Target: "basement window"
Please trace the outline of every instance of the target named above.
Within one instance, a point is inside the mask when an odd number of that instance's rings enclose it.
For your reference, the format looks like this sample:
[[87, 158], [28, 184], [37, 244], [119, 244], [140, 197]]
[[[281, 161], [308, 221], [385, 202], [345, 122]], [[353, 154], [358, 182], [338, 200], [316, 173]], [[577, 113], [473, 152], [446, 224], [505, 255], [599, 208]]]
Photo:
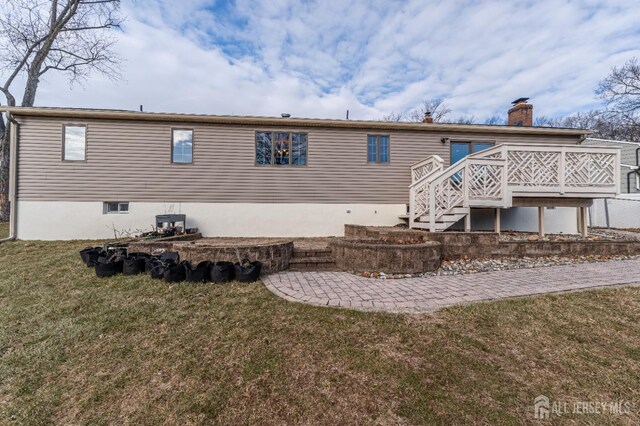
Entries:
[[86, 126], [80, 125], [63, 125], [63, 150], [62, 161], [86, 161]]
[[120, 214], [129, 212], [129, 202], [103, 202], [103, 214]]
[[308, 138], [306, 133], [272, 132], [266, 132], [261, 131], [256, 132], [255, 147], [255, 165], [262, 165], [293, 166], [303, 166], [307, 165], [307, 156]]

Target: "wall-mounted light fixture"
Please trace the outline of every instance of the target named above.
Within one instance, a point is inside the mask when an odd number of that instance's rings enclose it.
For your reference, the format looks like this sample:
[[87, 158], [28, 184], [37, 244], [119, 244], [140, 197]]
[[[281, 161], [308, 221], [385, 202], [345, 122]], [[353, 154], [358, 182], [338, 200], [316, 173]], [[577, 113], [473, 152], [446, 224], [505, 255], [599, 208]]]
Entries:
[[450, 142], [450, 138], [442, 137], [441, 140], [442, 143], [445, 144]]

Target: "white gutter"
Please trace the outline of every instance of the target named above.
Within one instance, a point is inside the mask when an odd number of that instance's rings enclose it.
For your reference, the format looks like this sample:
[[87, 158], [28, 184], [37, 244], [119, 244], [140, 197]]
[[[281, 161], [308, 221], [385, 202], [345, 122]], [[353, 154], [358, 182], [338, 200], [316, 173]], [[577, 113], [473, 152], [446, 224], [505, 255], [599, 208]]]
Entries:
[[19, 123], [13, 118], [10, 112], [7, 112], [7, 117], [10, 134], [10, 147], [9, 152], [10, 158], [9, 171], [9, 192], [10, 212], [9, 225], [10, 233], [8, 238], [0, 239], [0, 243], [16, 240], [17, 230], [16, 214], [17, 208], [17, 161], [18, 149], [17, 151], [18, 141]]

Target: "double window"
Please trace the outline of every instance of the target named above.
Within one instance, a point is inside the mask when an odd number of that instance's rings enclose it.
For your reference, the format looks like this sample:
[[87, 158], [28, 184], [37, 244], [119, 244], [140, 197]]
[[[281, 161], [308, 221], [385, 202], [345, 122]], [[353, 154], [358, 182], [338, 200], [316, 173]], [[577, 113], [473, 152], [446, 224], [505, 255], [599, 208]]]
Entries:
[[184, 164], [193, 162], [193, 130], [189, 129], [172, 129], [172, 163], [182, 163]]
[[261, 131], [256, 132], [255, 149], [255, 165], [302, 166], [307, 165], [307, 150], [308, 142], [306, 133], [274, 132], [268, 132]]
[[390, 159], [390, 137], [387, 135], [368, 135], [367, 146], [367, 159], [368, 163], [389, 163]]
[[86, 126], [82, 125], [63, 125], [63, 150], [62, 157], [63, 161], [86, 161]]

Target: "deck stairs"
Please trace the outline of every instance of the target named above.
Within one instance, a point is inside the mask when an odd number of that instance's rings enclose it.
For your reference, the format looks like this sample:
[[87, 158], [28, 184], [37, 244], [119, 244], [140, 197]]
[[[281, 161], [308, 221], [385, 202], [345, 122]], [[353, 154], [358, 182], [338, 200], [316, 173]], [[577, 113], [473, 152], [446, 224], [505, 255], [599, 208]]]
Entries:
[[444, 231], [461, 220], [465, 220], [465, 229], [469, 229], [471, 209], [478, 208], [509, 209], [516, 198], [613, 198], [620, 192], [620, 151], [615, 149], [564, 145], [520, 145], [500, 144], [486, 150], [472, 154], [445, 169], [443, 159], [437, 155], [431, 156], [411, 166], [410, 198], [407, 218], [410, 228], [424, 229], [434, 232]]

